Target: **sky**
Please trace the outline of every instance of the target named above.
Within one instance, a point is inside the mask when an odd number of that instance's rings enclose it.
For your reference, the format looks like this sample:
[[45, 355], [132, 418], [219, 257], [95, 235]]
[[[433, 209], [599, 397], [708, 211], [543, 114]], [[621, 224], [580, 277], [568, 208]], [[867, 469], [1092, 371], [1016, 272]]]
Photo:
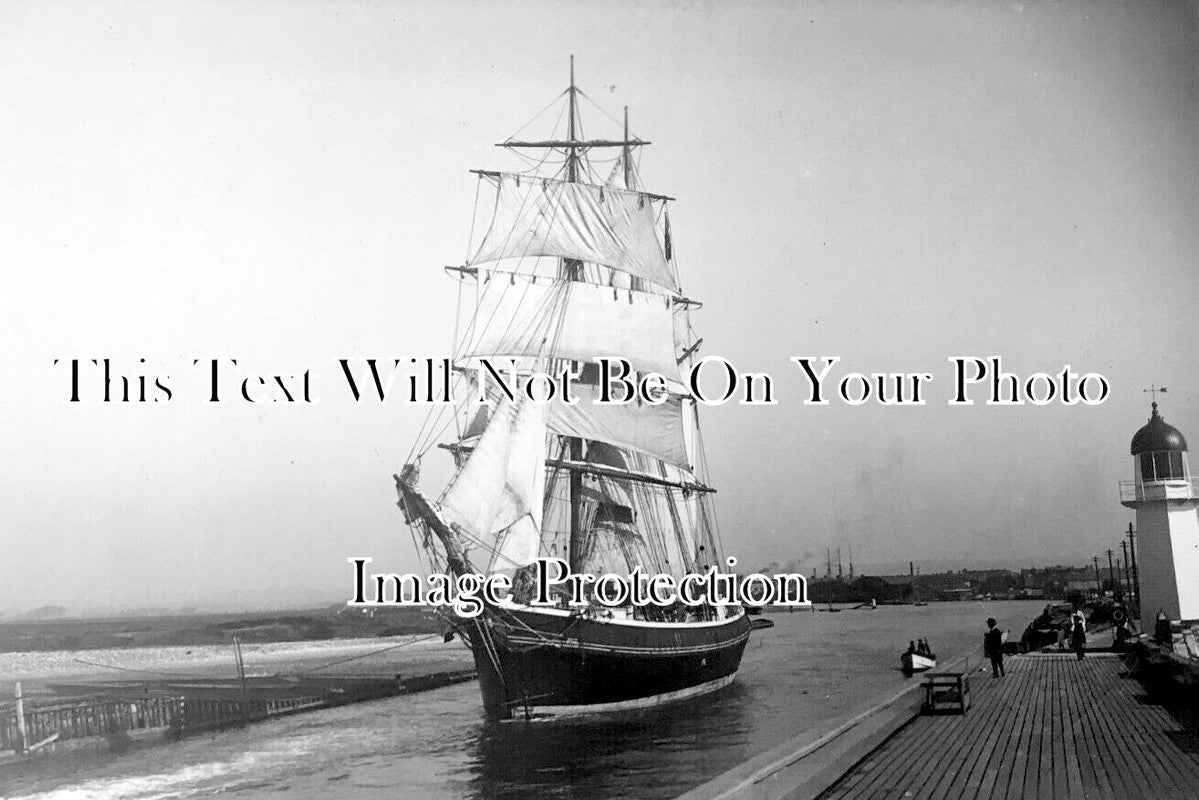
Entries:
[[[442, 358], [451, 348], [456, 288], [440, 267], [465, 259], [477, 181], [466, 170], [522, 166], [492, 144], [515, 132], [566, 87], [571, 53], [579, 87], [614, 116], [628, 104], [634, 133], [652, 141], [640, 163], [648, 189], [676, 197], [670, 221], [685, 293], [706, 303], [693, 318], [707, 352], [776, 378], [777, 406], [705, 408], [703, 422], [724, 547], [747, 564], [793, 561], [811, 570], [830, 546], [852, 547], [860, 571], [908, 563], [1011, 566], [1086, 561], [1117, 543], [1132, 514], [1118, 504], [1117, 481], [1132, 478], [1129, 438], [1148, 416], [1148, 385], [1168, 386], [1161, 412], [1183, 432], [1199, 438], [1195, 305], [1199, 295], [1199, 38], [1194, 10], [1183, 3], [529, 2], [497, 3], [7, 3], [0, 6], [0, 449], [7, 461], [0, 487], [0, 615], [55, 602], [81, 614], [147, 606], [274, 607], [349, 599], [349, 556], [371, 556], [385, 572], [419, 568], [395, 503], [393, 480], [424, 421], [423, 407], [352, 402], [338, 372], [336, 358]], [[1000, 356], [1011, 373], [1101, 372], [1112, 394], [1099, 406], [951, 407], [951, 356]], [[805, 383], [791, 356], [841, 356], [833, 372], [932, 372], [925, 406], [804, 406]], [[235, 393], [243, 376], [296, 376], [308, 370], [317, 403], [243, 403]], [[103, 377], [86, 359], [107, 359], [121, 376], [148, 376], [149, 402], [99, 402]], [[208, 403], [203, 360], [230, 359], [221, 403]], [[81, 403], [69, 403], [73, 358], [81, 359]]]

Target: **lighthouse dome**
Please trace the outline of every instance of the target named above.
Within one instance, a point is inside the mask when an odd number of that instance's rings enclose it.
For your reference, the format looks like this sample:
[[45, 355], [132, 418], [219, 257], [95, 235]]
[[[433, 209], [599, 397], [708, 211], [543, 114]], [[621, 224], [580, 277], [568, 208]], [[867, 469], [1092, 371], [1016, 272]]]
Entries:
[[1130, 450], [1132, 455], [1164, 451], [1187, 451], [1187, 445], [1184, 435], [1174, 427], [1165, 422], [1163, 418], [1157, 413], [1157, 405], [1153, 402], [1152, 415], [1147, 424], [1137, 431], [1132, 440]]

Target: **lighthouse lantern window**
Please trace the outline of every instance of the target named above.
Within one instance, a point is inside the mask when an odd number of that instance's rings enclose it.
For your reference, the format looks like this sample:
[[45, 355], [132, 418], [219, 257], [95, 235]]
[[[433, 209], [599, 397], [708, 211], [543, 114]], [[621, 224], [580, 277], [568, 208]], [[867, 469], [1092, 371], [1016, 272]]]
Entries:
[[1182, 480], [1187, 477], [1183, 453], [1179, 451], [1158, 451], [1140, 453], [1141, 467], [1141, 480], [1148, 481]]

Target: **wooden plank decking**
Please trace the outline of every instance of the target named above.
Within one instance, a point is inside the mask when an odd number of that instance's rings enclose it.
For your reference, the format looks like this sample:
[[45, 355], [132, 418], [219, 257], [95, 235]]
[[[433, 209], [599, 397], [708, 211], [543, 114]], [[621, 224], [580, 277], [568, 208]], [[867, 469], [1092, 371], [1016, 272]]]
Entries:
[[1080, 662], [1072, 655], [1033, 655], [1008, 658], [1006, 678], [993, 679], [988, 672], [971, 674], [974, 705], [965, 716], [919, 716], [865, 758], [820, 796], [822, 800], [863, 800], [867, 798], [995, 799], [1042, 798], [1199, 798], [1199, 739], [1188, 714], [1149, 702], [1140, 683], [1124, 675], [1125, 667], [1118, 655], [1090, 653]]

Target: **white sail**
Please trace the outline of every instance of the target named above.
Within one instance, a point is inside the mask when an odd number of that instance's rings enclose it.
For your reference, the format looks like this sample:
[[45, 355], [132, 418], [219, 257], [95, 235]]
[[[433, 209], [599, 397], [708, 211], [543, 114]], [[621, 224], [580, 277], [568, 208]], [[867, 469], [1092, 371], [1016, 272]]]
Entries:
[[608, 266], [676, 291], [678, 287], [657, 237], [652, 203], [644, 193], [609, 187], [500, 173], [497, 177], [498, 184], [495, 214], [478, 251], [468, 264], [477, 264], [508, 258], [555, 256]]
[[504, 275], [492, 275], [481, 292], [475, 318], [476, 329], [470, 333], [462, 357], [510, 356], [537, 358], [555, 357], [589, 362], [598, 357], [624, 357], [635, 370], [656, 372], [676, 382], [681, 382], [676, 354], [674, 318], [670, 299], [660, 295], [570, 281], [540, 282]]
[[[684, 470], [690, 469], [684, 421], [684, 400], [680, 395], [668, 394], [664, 402], [656, 405], [634, 401], [622, 405], [594, 403], [599, 394], [599, 386], [576, 381], [571, 387], [572, 396], [577, 402], [569, 405], [556, 396], [548, 405], [547, 427], [553, 433], [606, 443], [636, 451], [675, 465]], [[482, 432], [481, 413], [474, 415], [462, 438], [468, 438]], [[504, 397], [503, 391], [490, 380], [486, 382], [488, 397], [495, 403]], [[469, 373], [474, 395], [475, 374]]]
[[607, 443], [637, 451], [676, 465], [685, 470], [689, 467], [683, 424], [683, 399], [677, 395], [669, 395], [661, 405], [652, 405], [633, 401], [625, 405], [593, 404], [599, 388], [583, 384], [575, 384], [574, 394], [578, 399], [578, 404], [553, 403], [550, 407], [549, 426], [554, 432]]
[[446, 518], [481, 540], [496, 536], [498, 553], [497, 566], [518, 566], [531, 563], [539, 553], [545, 476], [546, 444], [546, 406], [528, 401], [509, 403], [505, 401], [500, 404], [465, 465], [454, 478], [440, 502], [441, 511]]

